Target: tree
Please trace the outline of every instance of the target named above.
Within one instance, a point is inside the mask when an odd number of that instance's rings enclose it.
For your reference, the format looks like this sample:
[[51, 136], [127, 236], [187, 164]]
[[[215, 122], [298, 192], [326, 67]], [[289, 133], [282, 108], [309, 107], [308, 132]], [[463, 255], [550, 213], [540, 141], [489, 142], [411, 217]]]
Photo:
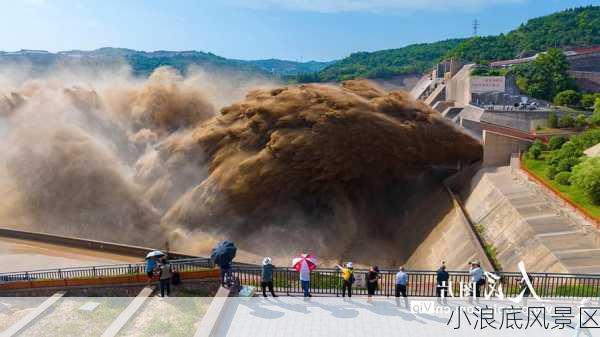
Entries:
[[556, 105], [563, 106], [576, 107], [580, 105], [581, 97], [579, 93], [574, 90], [570, 89], [569, 90], [565, 90], [558, 93], [554, 98], [554, 104]]
[[583, 190], [587, 197], [595, 204], [600, 204], [600, 157], [594, 157], [592, 158], [588, 158], [573, 168], [573, 174], [571, 178], [572, 183]]
[[550, 101], [560, 92], [571, 89], [575, 89], [574, 81], [567, 72], [569, 69], [569, 64], [564, 54], [560, 49], [552, 48], [545, 53], [541, 53], [531, 64], [527, 64], [515, 67], [514, 71], [517, 76], [520, 89], [530, 96]]
[[596, 98], [594, 106], [594, 112], [598, 113], [599, 111], [600, 113], [600, 97]]
[[594, 110], [595, 102], [596, 100], [600, 98], [600, 93], [586, 93], [581, 96], [581, 101], [580, 99], [581, 105], [582, 107], [588, 110]]

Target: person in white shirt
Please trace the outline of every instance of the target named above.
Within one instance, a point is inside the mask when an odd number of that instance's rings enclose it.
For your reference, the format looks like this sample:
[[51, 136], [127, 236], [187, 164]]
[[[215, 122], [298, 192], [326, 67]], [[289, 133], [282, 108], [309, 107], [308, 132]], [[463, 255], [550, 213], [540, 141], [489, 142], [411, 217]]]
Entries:
[[306, 260], [305, 260], [300, 263], [302, 264], [301, 265], [299, 275], [302, 289], [304, 293], [304, 297], [313, 297], [310, 293], [310, 269]]
[[475, 260], [471, 262], [471, 267], [469, 271], [469, 273], [471, 277], [471, 281], [475, 289], [474, 288], [475, 295], [476, 297], [480, 297], [481, 293], [481, 288], [485, 283], [485, 276], [484, 271], [481, 267], [479, 261]]

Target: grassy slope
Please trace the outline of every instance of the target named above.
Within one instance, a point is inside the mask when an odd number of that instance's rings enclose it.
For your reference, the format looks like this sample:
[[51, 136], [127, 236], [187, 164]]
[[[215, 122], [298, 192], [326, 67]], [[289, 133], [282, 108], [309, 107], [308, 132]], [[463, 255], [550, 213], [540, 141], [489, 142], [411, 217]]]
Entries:
[[556, 181], [548, 179], [544, 174], [547, 166], [544, 159], [539, 160], [529, 159], [524, 156], [523, 160], [523, 164], [533, 172], [539, 178], [553, 187], [560, 192], [562, 196], [568, 199], [589, 211], [594, 217], [600, 217], [600, 206], [592, 204], [590, 200], [585, 195], [582, 190], [573, 185], [566, 186], [558, 184]]

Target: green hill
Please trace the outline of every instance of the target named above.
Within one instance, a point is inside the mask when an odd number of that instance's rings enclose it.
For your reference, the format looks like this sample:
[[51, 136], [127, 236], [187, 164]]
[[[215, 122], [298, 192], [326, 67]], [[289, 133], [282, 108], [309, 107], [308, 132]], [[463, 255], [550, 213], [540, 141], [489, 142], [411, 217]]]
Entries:
[[600, 44], [600, 6], [589, 6], [566, 10], [542, 17], [531, 19], [517, 29], [505, 34], [501, 34], [496, 36], [476, 37], [466, 40], [460, 44], [453, 50], [449, 52], [446, 56], [456, 56], [469, 61], [486, 62], [532, 55], [538, 52], [545, 51], [552, 47], [571, 47], [596, 45]]
[[104, 69], [108, 66], [114, 66], [124, 62], [130, 65], [135, 76], [148, 76], [156, 68], [162, 66], [171, 66], [177, 69], [182, 73], [186, 72], [190, 66], [197, 65], [210, 70], [226, 71], [261, 77], [284, 76], [291, 76], [302, 73], [317, 72], [332, 62], [299, 62], [275, 59], [261, 60], [245, 60], [229, 59], [210, 53], [198, 51], [158, 51], [148, 52], [122, 48], [107, 47], [89, 51], [75, 50], [54, 53], [36, 50], [23, 50], [16, 52], [0, 52], [0, 65], [15, 65], [24, 64], [33, 69], [35, 74], [43, 74], [53, 70], [57, 66], [69, 67], [76, 66], [82, 66], [92, 69]]
[[431, 43], [410, 45], [402, 48], [370, 52], [355, 53], [329, 66], [315, 74], [303, 74], [298, 77], [300, 81], [338, 81], [360, 77], [373, 78], [385, 78], [403, 74], [424, 72], [444, 57], [456, 56], [468, 61], [478, 61], [485, 62], [504, 59], [509, 59], [546, 50], [551, 47], [562, 47], [600, 45], [600, 6], [588, 6], [566, 10], [542, 17], [529, 20], [518, 28], [508, 33], [495, 36], [477, 37], [466, 39], [455, 39]]
[[322, 70], [318, 74], [318, 79], [322, 81], [338, 81], [360, 77], [373, 78], [388, 78], [400, 74], [421, 73], [428, 69], [449, 51], [459, 45], [464, 40], [460, 39], [453, 39], [432, 43], [414, 44], [402, 48], [385, 50], [373, 52], [362, 52], [354, 53], [347, 57], [334, 63]]

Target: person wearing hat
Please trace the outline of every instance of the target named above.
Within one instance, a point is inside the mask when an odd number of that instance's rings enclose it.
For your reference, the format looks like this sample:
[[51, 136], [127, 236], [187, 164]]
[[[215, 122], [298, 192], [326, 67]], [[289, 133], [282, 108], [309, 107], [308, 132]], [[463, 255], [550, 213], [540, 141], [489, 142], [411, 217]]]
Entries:
[[348, 292], [348, 297], [352, 297], [352, 284], [353, 284], [355, 280], [354, 274], [353, 263], [352, 262], [348, 262], [345, 267], [339, 266], [341, 265], [336, 265], [337, 268], [340, 269], [342, 276], [343, 283], [342, 286], [342, 297], [345, 297], [346, 289]]
[[470, 262], [471, 266], [469, 272], [474, 289], [474, 293], [475, 297], [481, 297], [481, 288], [485, 283], [485, 277], [484, 270], [482, 269], [478, 260], [474, 260]]
[[374, 266], [372, 267], [371, 267], [367, 275], [367, 284], [368, 296], [369, 298], [373, 296], [378, 288], [379, 272], [379, 270], [378, 266]]
[[273, 272], [275, 267], [272, 263], [272, 259], [269, 257], [265, 257], [262, 262], [261, 279], [261, 285], [263, 296], [267, 298], [266, 289], [268, 288], [273, 297], [277, 297], [274, 291], [273, 280]]

